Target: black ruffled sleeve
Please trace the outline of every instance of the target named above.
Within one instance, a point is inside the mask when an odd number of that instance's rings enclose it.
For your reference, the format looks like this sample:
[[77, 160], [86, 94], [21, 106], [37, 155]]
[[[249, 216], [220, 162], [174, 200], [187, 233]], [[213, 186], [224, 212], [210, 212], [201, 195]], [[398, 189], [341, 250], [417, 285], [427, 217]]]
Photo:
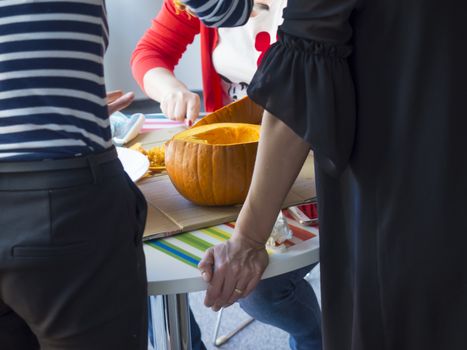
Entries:
[[248, 89], [248, 96], [285, 123], [297, 134], [310, 144], [314, 152], [318, 166], [331, 175], [338, 176], [346, 167], [352, 151], [355, 131], [356, 112], [354, 86], [347, 61], [352, 49], [348, 44], [352, 33], [348, 20], [353, 8], [355, 0], [290, 0], [288, 7], [284, 13], [284, 23], [279, 29], [278, 42], [271, 46], [264, 58]]

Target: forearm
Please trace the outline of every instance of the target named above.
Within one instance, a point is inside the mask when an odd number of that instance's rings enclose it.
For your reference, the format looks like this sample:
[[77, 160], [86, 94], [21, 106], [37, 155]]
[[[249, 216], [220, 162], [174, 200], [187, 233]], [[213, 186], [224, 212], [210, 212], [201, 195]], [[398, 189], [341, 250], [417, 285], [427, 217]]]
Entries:
[[163, 68], [157, 67], [159, 68], [154, 68], [145, 73], [143, 80], [144, 85], [144, 89], [147, 95], [152, 99], [156, 101], [161, 102], [164, 97], [171, 93], [181, 91], [189, 91], [185, 84], [178, 80], [170, 70]]
[[248, 195], [237, 221], [235, 237], [244, 238], [257, 242], [259, 246], [264, 244], [269, 236], [280, 209], [287, 194], [299, 173], [310, 149], [309, 145], [278, 119], [266, 111], [262, 123], [260, 140], [253, 177]]
[[236, 224], [234, 233], [230, 239], [207, 250], [199, 265], [204, 280], [209, 283], [204, 304], [217, 312], [221, 307], [230, 305], [240, 298], [247, 296], [255, 288], [268, 264], [268, 255], [265, 248], [265, 243], [270, 235], [274, 223], [286, 195], [298, 174], [311, 147], [278, 119], [266, 112], [263, 117], [260, 139], [252, 182], [248, 195]]

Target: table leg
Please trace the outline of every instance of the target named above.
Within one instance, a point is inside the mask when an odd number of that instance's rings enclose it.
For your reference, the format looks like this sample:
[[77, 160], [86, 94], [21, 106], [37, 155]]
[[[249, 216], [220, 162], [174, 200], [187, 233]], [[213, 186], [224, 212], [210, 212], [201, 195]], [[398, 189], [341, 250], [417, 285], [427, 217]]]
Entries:
[[192, 350], [191, 341], [190, 321], [189, 312], [189, 308], [188, 293], [181, 293], [183, 294], [165, 295], [163, 297], [163, 303], [168, 350]]

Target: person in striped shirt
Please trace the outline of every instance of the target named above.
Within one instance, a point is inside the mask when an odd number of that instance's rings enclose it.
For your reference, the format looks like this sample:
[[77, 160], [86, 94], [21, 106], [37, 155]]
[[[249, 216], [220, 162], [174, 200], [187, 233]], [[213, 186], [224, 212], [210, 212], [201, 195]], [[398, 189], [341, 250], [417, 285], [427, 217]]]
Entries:
[[0, 346], [1, 350], [44, 349], [126, 349], [147, 349], [146, 294], [147, 289], [142, 237], [146, 215], [146, 203], [141, 193], [126, 175], [112, 145], [108, 114], [127, 102], [132, 96], [110, 95], [111, 100], [117, 99], [108, 109], [103, 71], [103, 57], [108, 41], [105, 0], [0, 0], [0, 328]]

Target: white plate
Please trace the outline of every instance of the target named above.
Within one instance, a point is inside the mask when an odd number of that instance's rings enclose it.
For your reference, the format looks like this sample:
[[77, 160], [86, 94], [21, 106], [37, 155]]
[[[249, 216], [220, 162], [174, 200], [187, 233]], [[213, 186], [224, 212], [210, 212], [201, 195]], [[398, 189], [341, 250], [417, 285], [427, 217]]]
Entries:
[[124, 169], [131, 179], [135, 182], [141, 178], [147, 171], [149, 167], [149, 162], [148, 158], [139, 152], [131, 149], [120, 147], [116, 147], [118, 157], [123, 165]]

